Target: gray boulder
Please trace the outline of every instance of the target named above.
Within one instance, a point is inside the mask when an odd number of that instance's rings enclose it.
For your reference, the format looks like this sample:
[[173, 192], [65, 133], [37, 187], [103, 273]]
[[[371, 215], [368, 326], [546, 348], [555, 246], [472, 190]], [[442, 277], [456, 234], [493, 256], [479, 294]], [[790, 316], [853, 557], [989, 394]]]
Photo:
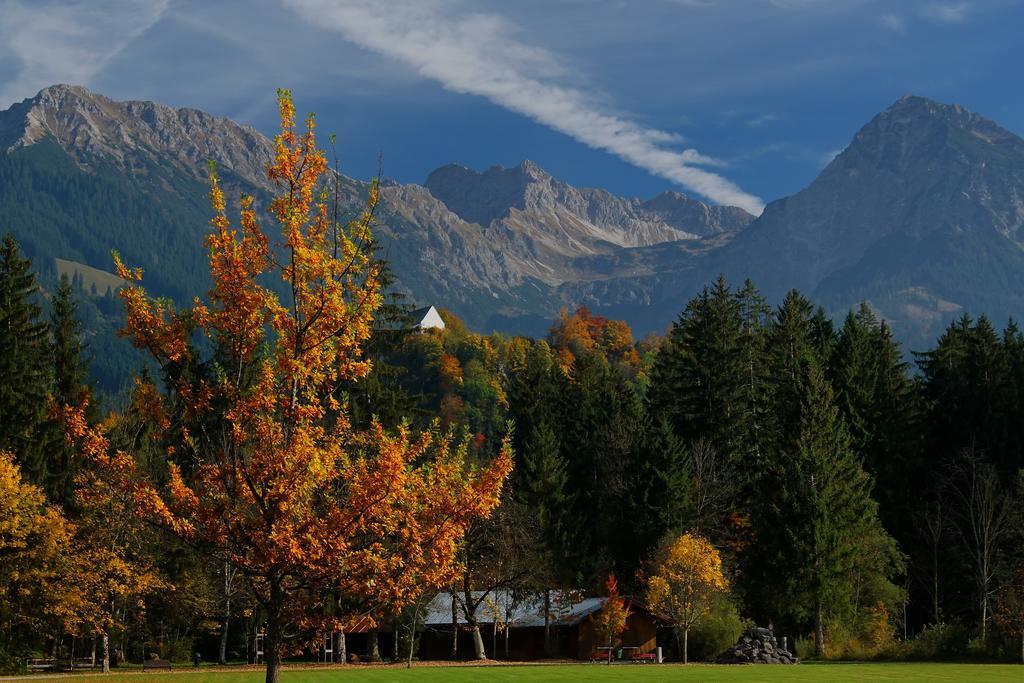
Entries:
[[798, 664], [798, 658], [787, 650], [782, 647], [769, 629], [756, 627], [749, 629], [741, 635], [736, 644], [729, 648], [716, 659], [717, 663], [730, 664]]

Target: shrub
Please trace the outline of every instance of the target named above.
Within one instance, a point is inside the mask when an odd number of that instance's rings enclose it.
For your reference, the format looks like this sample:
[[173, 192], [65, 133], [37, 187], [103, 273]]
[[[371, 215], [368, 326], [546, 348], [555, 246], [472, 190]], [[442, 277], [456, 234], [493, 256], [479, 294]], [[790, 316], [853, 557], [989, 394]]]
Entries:
[[826, 659], [851, 660], [891, 659], [899, 656], [895, 635], [895, 628], [888, 609], [883, 603], [879, 604], [862, 612], [855, 624], [850, 624], [837, 620], [829, 622], [826, 634]]
[[744, 630], [754, 624], [741, 618], [733, 601], [728, 596], [718, 596], [712, 602], [710, 612], [696, 622], [690, 631], [689, 640], [690, 659], [709, 661], [714, 659], [729, 647], [735, 643]]
[[793, 652], [799, 659], [804, 660], [815, 658], [815, 646], [813, 638], [803, 638], [799, 637], [794, 640], [793, 647]]
[[927, 626], [904, 645], [904, 654], [907, 659], [916, 660], [929, 660], [958, 659], [963, 658], [967, 655], [969, 638], [966, 628], [958, 624], [938, 624]]

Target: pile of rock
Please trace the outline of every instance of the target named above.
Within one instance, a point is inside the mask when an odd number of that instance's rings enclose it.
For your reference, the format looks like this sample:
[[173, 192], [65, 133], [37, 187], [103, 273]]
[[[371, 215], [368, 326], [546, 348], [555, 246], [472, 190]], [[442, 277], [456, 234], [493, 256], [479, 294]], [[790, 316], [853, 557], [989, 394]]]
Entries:
[[798, 659], [786, 649], [785, 638], [780, 645], [770, 629], [764, 628], [749, 628], [739, 639], [736, 644], [731, 647], [719, 656], [716, 661], [725, 664], [798, 664]]

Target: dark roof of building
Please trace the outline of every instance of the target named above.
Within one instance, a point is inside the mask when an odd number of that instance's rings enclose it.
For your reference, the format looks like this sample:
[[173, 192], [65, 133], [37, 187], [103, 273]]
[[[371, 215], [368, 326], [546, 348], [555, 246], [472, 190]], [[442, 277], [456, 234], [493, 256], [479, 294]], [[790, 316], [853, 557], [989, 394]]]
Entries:
[[[484, 603], [477, 609], [477, 619], [480, 624], [505, 623], [514, 628], [542, 627], [544, 623], [544, 596], [541, 591], [523, 596], [507, 590], [491, 591]], [[575, 626], [602, 608], [607, 598], [601, 597], [584, 598], [576, 591], [552, 591], [551, 607], [552, 611], [551, 625], [558, 627], [568, 627]], [[424, 620], [426, 626], [450, 626], [452, 622], [452, 595], [446, 591], [437, 595], [427, 607]], [[637, 602], [627, 598], [633, 610], [647, 614], [657, 621], [668, 623], [668, 619], [651, 611]], [[468, 624], [460, 605], [456, 612], [459, 625]], [[474, 601], [480, 598], [482, 591], [473, 591]]]

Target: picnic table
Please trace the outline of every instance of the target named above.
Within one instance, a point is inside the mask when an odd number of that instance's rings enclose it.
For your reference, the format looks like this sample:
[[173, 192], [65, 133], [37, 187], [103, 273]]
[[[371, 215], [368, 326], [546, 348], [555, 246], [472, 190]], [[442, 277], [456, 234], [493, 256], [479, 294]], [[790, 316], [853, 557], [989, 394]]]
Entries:
[[148, 660], [144, 660], [142, 666], [143, 670], [156, 669], [172, 669], [170, 660], [154, 659], [150, 659]]

